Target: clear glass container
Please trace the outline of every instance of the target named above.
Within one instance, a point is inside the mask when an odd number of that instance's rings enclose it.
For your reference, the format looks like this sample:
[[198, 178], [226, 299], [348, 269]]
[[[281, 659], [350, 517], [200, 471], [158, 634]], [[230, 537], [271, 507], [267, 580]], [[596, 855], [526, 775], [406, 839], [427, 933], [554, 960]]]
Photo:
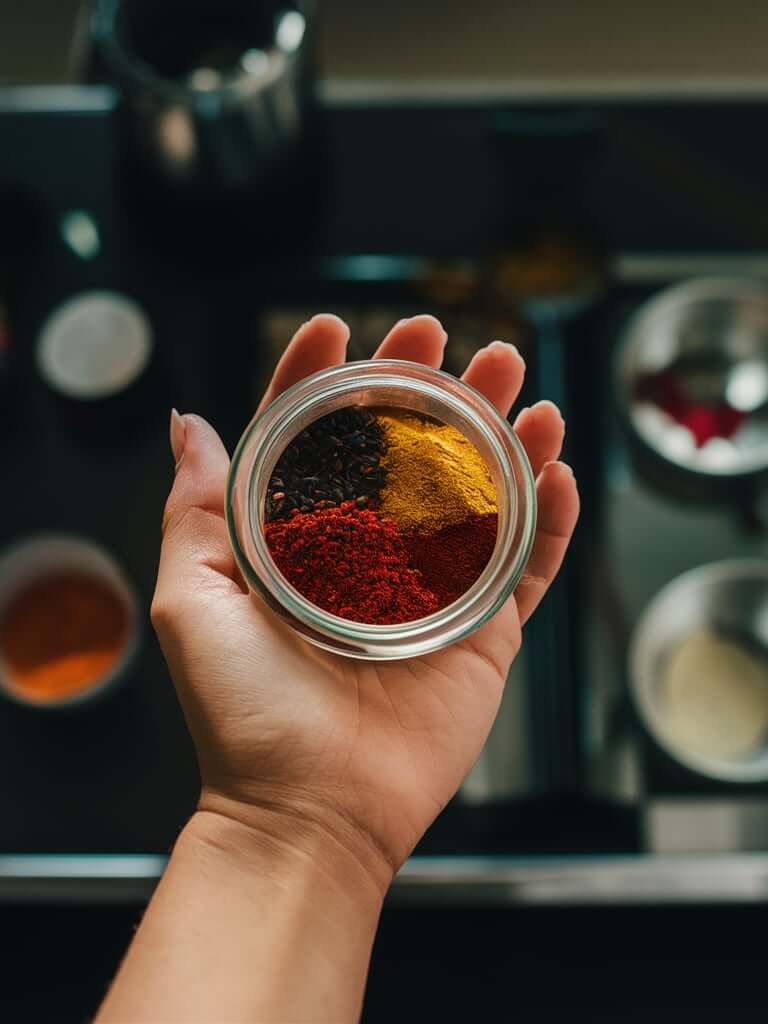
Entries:
[[[230, 540], [240, 569], [249, 587], [306, 640], [335, 653], [370, 660], [398, 659], [430, 653], [464, 638], [490, 619], [510, 596], [523, 572], [532, 548], [536, 519], [535, 482], [524, 448], [505, 419], [483, 395], [449, 374], [407, 361], [373, 360], [342, 365], [311, 375], [281, 395], [250, 423], [239, 443], [232, 461], [227, 488], [227, 518]], [[273, 561], [263, 533], [266, 492], [275, 464], [289, 443], [313, 421], [345, 406], [394, 407], [433, 417], [462, 431], [485, 459], [497, 490], [498, 526], [495, 548], [486, 567], [474, 585], [454, 603], [426, 617], [397, 625], [373, 625], [351, 621], [323, 610], [304, 598], [283, 576]]]

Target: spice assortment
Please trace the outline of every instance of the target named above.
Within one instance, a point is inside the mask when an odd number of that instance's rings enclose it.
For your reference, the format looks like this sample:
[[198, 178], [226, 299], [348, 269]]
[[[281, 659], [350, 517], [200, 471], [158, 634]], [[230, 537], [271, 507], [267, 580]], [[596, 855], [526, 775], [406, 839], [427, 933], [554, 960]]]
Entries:
[[494, 483], [481, 453], [457, 428], [424, 415], [399, 408], [378, 409], [349, 406], [323, 416], [302, 431], [285, 449], [276, 464], [270, 480], [265, 508], [265, 538], [275, 563], [287, 580], [307, 599], [328, 612], [356, 622], [385, 625], [409, 622], [430, 615], [457, 600], [477, 581], [493, 553], [497, 529], [497, 497]]

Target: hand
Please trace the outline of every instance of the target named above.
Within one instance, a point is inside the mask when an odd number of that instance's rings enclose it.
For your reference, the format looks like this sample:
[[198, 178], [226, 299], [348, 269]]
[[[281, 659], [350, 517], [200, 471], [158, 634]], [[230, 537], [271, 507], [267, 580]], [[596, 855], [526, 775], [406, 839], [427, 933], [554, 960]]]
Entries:
[[[508, 669], [521, 644], [521, 628], [537, 606], [559, 569], [578, 515], [578, 494], [571, 470], [558, 461], [565, 427], [555, 406], [544, 401], [521, 412], [514, 424], [537, 478], [538, 526], [531, 560], [516, 593], [494, 619], [470, 637], [443, 651], [409, 661], [376, 663], [354, 661], [329, 654], [304, 642], [243, 587], [229, 544], [224, 517], [225, 481], [230, 461], [219, 438], [207, 423], [193, 414], [172, 420], [172, 445], [178, 465], [166, 509], [160, 568], [152, 614], [197, 751], [202, 781], [201, 808], [300, 846], [308, 834], [344, 849], [362, 863], [383, 890], [433, 820], [451, 798], [480, 753], [498, 709]], [[339, 318], [321, 314], [301, 327], [281, 359], [261, 407], [304, 376], [344, 361], [350, 331]], [[474, 355], [462, 378], [486, 395], [505, 416], [518, 396], [526, 367], [515, 347], [496, 342]], [[434, 317], [423, 316], [399, 322], [385, 338], [376, 355], [440, 366], [447, 335]]]

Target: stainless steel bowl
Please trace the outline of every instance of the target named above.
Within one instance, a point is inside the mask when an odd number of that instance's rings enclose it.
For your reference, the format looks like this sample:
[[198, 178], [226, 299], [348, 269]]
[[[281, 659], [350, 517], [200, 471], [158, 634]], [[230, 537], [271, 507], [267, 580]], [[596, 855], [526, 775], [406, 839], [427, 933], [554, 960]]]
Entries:
[[[724, 482], [758, 473], [768, 468], [768, 286], [752, 280], [723, 278], [705, 278], [692, 280], [665, 290], [640, 307], [620, 339], [615, 366], [615, 383], [619, 406], [637, 437], [665, 464], [712, 482]], [[745, 418], [731, 438], [717, 438], [697, 448], [692, 433], [650, 402], [639, 397], [640, 382], [673, 367], [690, 397], [703, 402], [724, 401]]]
[[670, 732], [664, 710], [664, 670], [671, 655], [692, 632], [701, 626], [710, 626], [726, 635], [742, 637], [750, 646], [768, 653], [768, 559], [734, 559], [702, 566], [677, 577], [657, 594], [644, 611], [632, 638], [629, 654], [630, 689], [641, 720], [660, 747], [673, 758], [695, 772], [714, 779], [735, 783], [749, 783], [768, 780], [768, 739], [764, 746], [742, 760], [723, 760], [708, 757], [681, 746]]

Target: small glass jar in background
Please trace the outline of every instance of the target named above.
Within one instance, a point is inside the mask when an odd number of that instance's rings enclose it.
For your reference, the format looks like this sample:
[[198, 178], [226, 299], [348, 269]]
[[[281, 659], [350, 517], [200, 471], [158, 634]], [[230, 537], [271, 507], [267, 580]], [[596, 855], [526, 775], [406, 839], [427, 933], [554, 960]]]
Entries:
[[[391, 360], [370, 360], [327, 369], [309, 377], [285, 392], [248, 426], [233, 457], [227, 488], [227, 519], [231, 543], [239, 566], [248, 585], [301, 636], [326, 650], [362, 659], [390, 660], [426, 654], [447, 646], [469, 635], [492, 617], [511, 594], [525, 568], [533, 544], [536, 516], [535, 481], [522, 445], [504, 418], [486, 398], [453, 376], [418, 364]], [[428, 416], [454, 427], [468, 438], [486, 462], [497, 491], [498, 521], [496, 544], [488, 564], [475, 584], [458, 601], [424, 618], [396, 625], [369, 625], [332, 615], [308, 601], [284, 578], [273, 561], [264, 536], [264, 511], [267, 489], [274, 466], [289, 443], [313, 421], [346, 406], [390, 407]]]

